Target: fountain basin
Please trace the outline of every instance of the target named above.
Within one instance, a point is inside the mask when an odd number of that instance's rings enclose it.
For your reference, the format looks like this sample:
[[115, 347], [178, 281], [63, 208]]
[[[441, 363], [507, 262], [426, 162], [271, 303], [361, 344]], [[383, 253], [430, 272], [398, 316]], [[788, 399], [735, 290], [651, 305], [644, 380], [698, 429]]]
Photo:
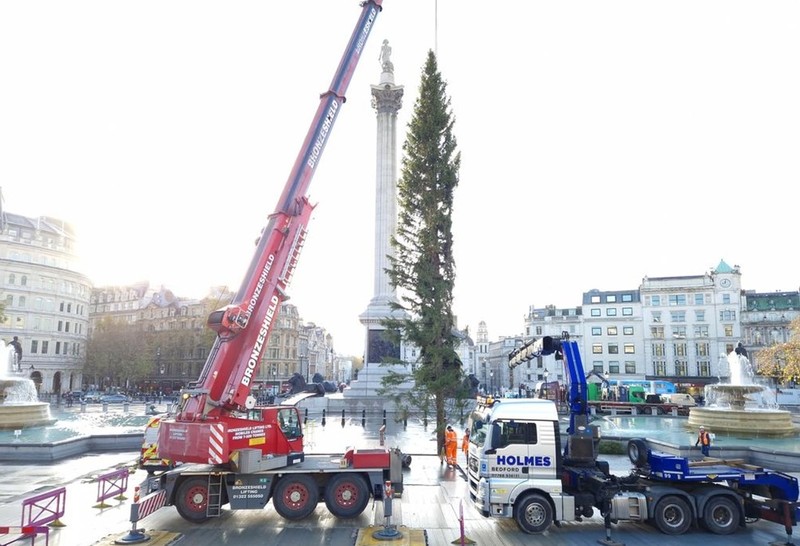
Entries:
[[5, 377], [0, 380], [0, 430], [7, 429], [19, 429], [53, 424], [56, 420], [51, 417], [49, 404], [38, 401], [35, 388], [31, 380], [17, 377]]
[[707, 407], [696, 407], [690, 409], [687, 425], [695, 430], [702, 426], [713, 433], [736, 433], [754, 437], [761, 436], [792, 436], [798, 434], [798, 427], [792, 422], [791, 412], [780, 410], [765, 410], [753, 409], [743, 410]]
[[37, 403], [15, 404], [0, 404], [0, 430], [21, 429], [30, 427], [43, 426], [53, 424], [56, 420], [50, 416], [50, 406], [48, 403], [36, 402]]

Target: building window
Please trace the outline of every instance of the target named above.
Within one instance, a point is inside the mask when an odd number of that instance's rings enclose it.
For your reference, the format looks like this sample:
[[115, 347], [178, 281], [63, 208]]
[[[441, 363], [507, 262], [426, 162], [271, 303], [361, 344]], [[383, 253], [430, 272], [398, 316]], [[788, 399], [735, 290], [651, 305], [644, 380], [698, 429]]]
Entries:
[[685, 311], [674, 311], [670, 313], [671, 321], [672, 322], [686, 322]]
[[48, 354], [49, 342], [47, 341], [42, 341], [41, 354]]
[[592, 308], [590, 312], [590, 316], [595, 317], [600, 317], [601, 315], [601, 310], [596, 308]]
[[686, 337], [686, 327], [684, 326], [673, 326], [672, 329], [672, 333], [674, 338], [685, 339]]
[[721, 322], [730, 321], [735, 321], [736, 319], [736, 312], [732, 310], [722, 310], [724, 311], [720, 311], [720, 320]]
[[661, 300], [659, 295], [653, 295], [652, 297], [651, 295], [651, 300], [652, 306], [661, 306]]
[[591, 331], [592, 336], [598, 336], [602, 335], [602, 328], [600, 327], [593, 327], [592, 326]]
[[617, 309], [615, 308], [607, 308], [606, 311], [606, 315], [609, 316], [617, 316]]
[[630, 307], [623, 307], [622, 310], [622, 315], [625, 316], [633, 316], [633, 309]]
[[636, 372], [636, 362], [634, 361], [625, 361], [625, 373], [628, 374], [635, 374]]
[[661, 343], [656, 343], [652, 344], [652, 352], [653, 356], [662, 357], [666, 356], [665, 344]]
[[594, 361], [592, 365], [593, 367], [593, 371], [599, 374], [603, 374], [604, 369], [603, 366], [603, 362], [601, 361]]
[[687, 372], [687, 365], [686, 361], [682, 360], [678, 360], [675, 364], [675, 369], [676, 375], [684, 377], [688, 375]]
[[623, 348], [624, 354], [635, 354], [635, 345], [632, 343], [627, 343], [623, 345]]
[[697, 375], [700, 377], [710, 377], [711, 373], [710, 372], [710, 362], [706, 361], [697, 361]]
[[680, 357], [686, 357], [688, 353], [687, 347], [687, 343], [676, 343], [674, 346], [674, 352], [675, 356]]
[[654, 363], [654, 374], [657, 376], [666, 376], [666, 363], [663, 361], [657, 361], [655, 362]]
[[603, 354], [603, 345], [598, 343], [592, 345], [592, 353], [595, 354]]
[[701, 356], [706, 357], [710, 356], [710, 345], [707, 343], [695, 343], [695, 349], [697, 356]]
[[608, 353], [611, 354], [619, 354], [619, 349], [618, 344], [614, 343], [610, 343], [609, 345], [608, 343]]
[[668, 296], [669, 306], [687, 306], [687, 299], [685, 294], [672, 294]]
[[702, 305], [705, 303], [704, 299], [704, 294], [700, 293], [696, 293], [695, 295], [694, 293], [694, 301], [695, 305]]
[[33, 354], [38, 354], [38, 340], [32, 340], [30, 346], [30, 352]]
[[703, 310], [696, 310], [695, 313], [695, 317], [697, 322], [705, 322], [705, 311]]
[[611, 336], [615, 336], [618, 334], [617, 327], [615, 326], [611, 326], [607, 328], [607, 335]]
[[652, 313], [652, 320], [653, 322], [658, 323], [662, 322], [662, 318], [660, 310]]
[[623, 294], [621, 297], [621, 301], [624, 302], [631, 302], [633, 301], [633, 297], [632, 294]]
[[619, 362], [617, 361], [610, 361], [609, 364], [609, 373], [612, 374], [618, 375], [620, 373], [620, 369]]
[[649, 328], [651, 332], [651, 337], [655, 339], [664, 339], [664, 327], [662, 326], [653, 326]]
[[634, 327], [632, 326], [623, 326], [623, 335], [634, 335]]
[[597, 304], [601, 303], [601, 300], [599, 295], [594, 295], [590, 297], [590, 302], [593, 303]]
[[615, 303], [616, 301], [616, 295], [607, 295], [606, 299], [606, 303]]
[[726, 293], [725, 292], [722, 296], [722, 303], [725, 304], [729, 304], [731, 303], [731, 299], [730, 294]]
[[727, 324], [729, 325], [724, 325], [724, 333], [725, 337], [733, 337], [733, 325]]
[[709, 329], [708, 325], [695, 325], [694, 329], [694, 333], [695, 337], [709, 337]]

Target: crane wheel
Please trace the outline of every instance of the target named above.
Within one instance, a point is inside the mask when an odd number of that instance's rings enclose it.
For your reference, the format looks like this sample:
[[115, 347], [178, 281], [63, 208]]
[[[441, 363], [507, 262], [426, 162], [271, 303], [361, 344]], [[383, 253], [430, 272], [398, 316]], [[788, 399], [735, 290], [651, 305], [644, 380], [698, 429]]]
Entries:
[[308, 516], [314, 511], [319, 500], [319, 488], [316, 482], [309, 476], [302, 474], [286, 474], [276, 483], [273, 499], [273, 504], [276, 510], [285, 520], [299, 520]]
[[354, 473], [342, 473], [333, 477], [325, 488], [325, 503], [330, 513], [339, 518], [351, 518], [356, 517], [362, 513], [370, 501], [370, 492], [369, 487], [362, 475]]
[[631, 462], [636, 468], [641, 468], [647, 465], [648, 459], [648, 448], [646, 440], [638, 438], [629, 440], [627, 448], [628, 455]]

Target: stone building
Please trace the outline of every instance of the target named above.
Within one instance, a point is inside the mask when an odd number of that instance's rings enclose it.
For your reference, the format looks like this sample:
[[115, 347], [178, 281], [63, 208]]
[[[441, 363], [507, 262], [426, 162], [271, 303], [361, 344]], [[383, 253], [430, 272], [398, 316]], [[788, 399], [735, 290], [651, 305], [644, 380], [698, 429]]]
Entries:
[[78, 270], [75, 248], [75, 236], [72, 226], [63, 220], [42, 216], [33, 218], [6, 212], [0, 198], [0, 297], [5, 307], [0, 328], [0, 337], [7, 345], [16, 335], [23, 346], [22, 373], [34, 381], [40, 394], [54, 393], [58, 394], [80, 388], [82, 383], [82, 367], [85, 359], [88, 334], [89, 301], [91, 288], [90, 280]]

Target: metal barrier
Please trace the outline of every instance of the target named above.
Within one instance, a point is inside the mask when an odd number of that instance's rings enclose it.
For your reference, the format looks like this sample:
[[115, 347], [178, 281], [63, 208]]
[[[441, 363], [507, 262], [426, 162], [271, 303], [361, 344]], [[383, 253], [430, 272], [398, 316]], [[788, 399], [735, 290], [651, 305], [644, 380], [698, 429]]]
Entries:
[[0, 543], [0, 546], [5, 546], [29, 539], [32, 546], [37, 538], [44, 534], [46, 546], [49, 544], [49, 533], [50, 527], [61, 527], [65, 525], [59, 520], [65, 514], [66, 487], [60, 487], [23, 500], [22, 507], [21, 522], [19, 526], [0, 526], [0, 535], [16, 535], [10, 541]]
[[9, 542], [0, 543], [0, 546], [8, 546], [24, 539], [30, 539], [30, 544], [33, 546], [37, 537], [43, 535], [45, 538], [45, 546], [49, 546], [49, 528], [45, 526], [32, 526], [0, 526], [0, 536], [7, 535], [18, 535]]
[[24, 527], [33, 526], [49, 525], [53, 527], [62, 527], [65, 525], [59, 520], [65, 513], [66, 487], [60, 487], [32, 497], [25, 499], [22, 504], [22, 512], [20, 525]]
[[124, 493], [128, 486], [128, 480], [129, 472], [127, 468], [122, 468], [102, 475], [98, 477], [97, 500], [98, 504], [93, 507], [98, 508], [107, 508], [111, 506], [105, 503], [106, 499], [113, 497], [117, 500], [126, 500]]

